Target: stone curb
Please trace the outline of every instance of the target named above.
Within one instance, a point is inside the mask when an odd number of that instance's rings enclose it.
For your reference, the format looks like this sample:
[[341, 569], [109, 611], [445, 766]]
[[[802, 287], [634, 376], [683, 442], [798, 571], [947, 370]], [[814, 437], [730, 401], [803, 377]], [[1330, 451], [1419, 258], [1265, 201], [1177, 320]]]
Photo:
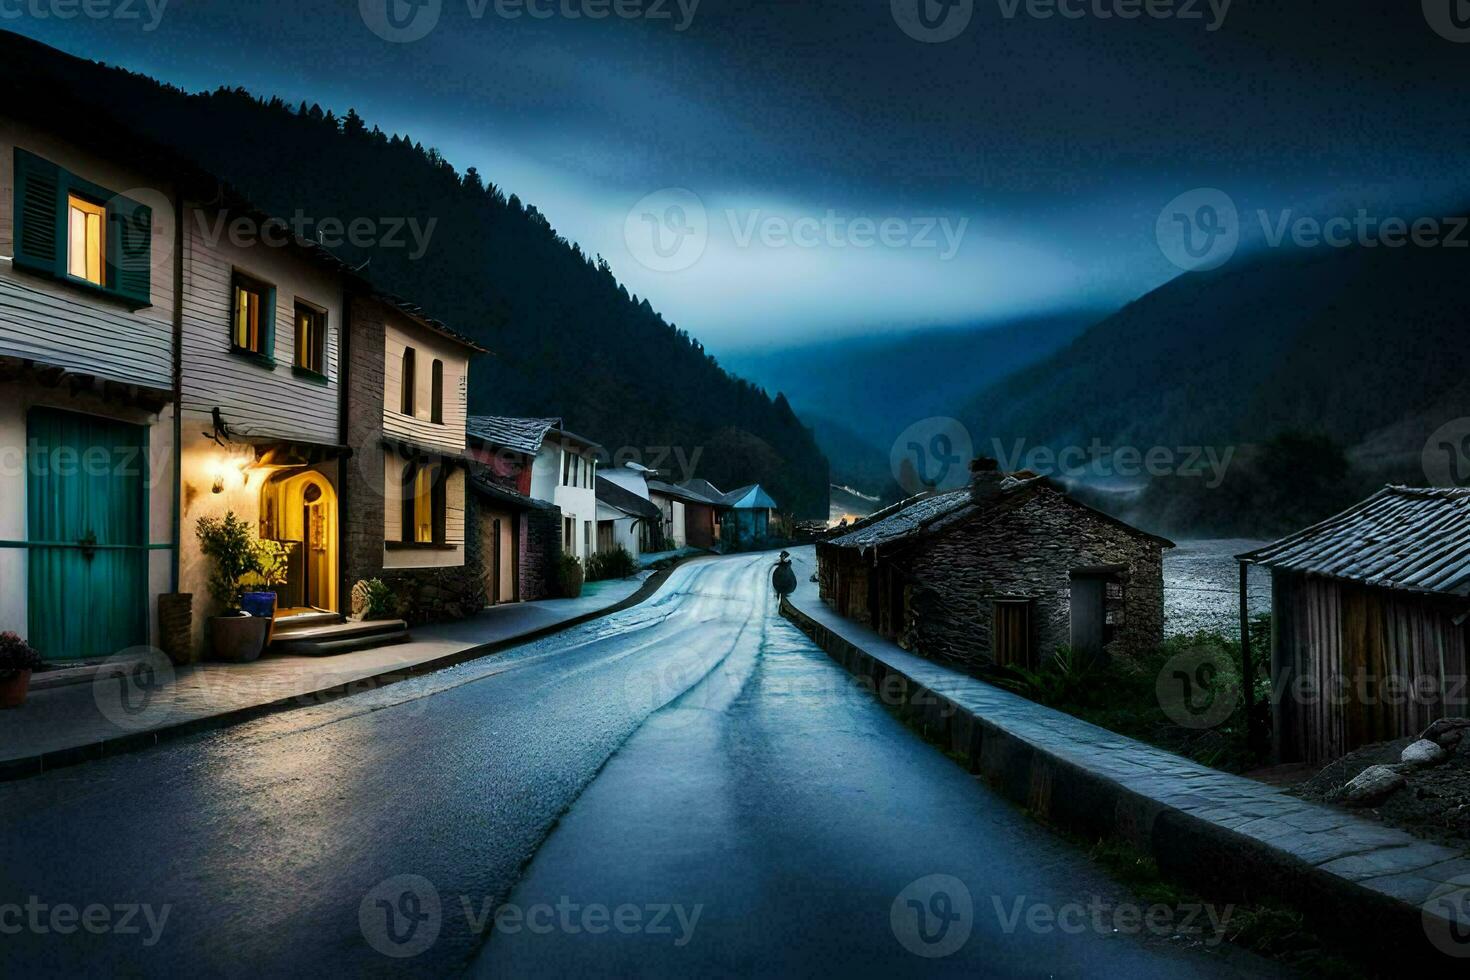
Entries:
[[259, 704], [246, 706], [156, 729], [120, 735], [100, 741], [23, 757], [0, 761], [0, 783], [32, 777], [52, 770], [134, 752], [204, 732], [222, 729], [294, 709], [321, 705], [338, 699], [375, 690], [422, 675], [476, 660], [528, 642], [532, 642], [638, 605], [653, 596], [681, 565], [682, 561], [651, 576], [634, 594], [613, 605], [514, 636], [492, 641], [409, 666], [392, 667], [377, 674]]
[[[850, 673], [881, 690], [903, 718], [1007, 797], [1046, 823], [1092, 839], [1114, 838], [1155, 859], [1162, 875], [1214, 900], [1235, 903], [1276, 902], [1296, 908], [1326, 937], [1339, 941], [1365, 960], [1398, 969], [1418, 959], [1445, 967], [1457, 961], [1436, 951], [1427, 937], [1421, 883], [1408, 869], [1400, 876], [1391, 865], [1395, 850], [1379, 848], [1383, 834], [1401, 834], [1347, 816], [1342, 821], [1365, 825], [1362, 850], [1330, 862], [1335, 870], [1326, 870], [1287, 850], [1272, 846], [1259, 824], [1274, 822], [1265, 817], [1251, 825], [1260, 836], [1243, 833], [1170, 802], [1189, 798], [1194, 790], [1186, 780], [1159, 773], [1156, 792], [1143, 793], [1015, 732], [921, 683], [881, 657], [868, 652], [783, 598], [780, 612]], [[1470, 874], [1470, 859], [1446, 861], [1443, 876]], [[1284, 834], [1294, 830], [1282, 821]], [[1371, 887], [1360, 882], [1374, 877]], [[1394, 894], [1396, 882], [1404, 893]]]

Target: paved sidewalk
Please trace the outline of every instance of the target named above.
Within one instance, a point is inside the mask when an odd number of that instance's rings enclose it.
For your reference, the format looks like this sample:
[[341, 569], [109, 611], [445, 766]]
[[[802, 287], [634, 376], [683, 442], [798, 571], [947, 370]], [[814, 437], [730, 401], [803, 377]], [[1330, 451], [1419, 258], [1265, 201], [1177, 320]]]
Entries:
[[654, 584], [645, 573], [632, 579], [587, 584], [581, 598], [549, 600], [489, 608], [469, 620], [413, 628], [410, 642], [324, 657], [269, 655], [252, 664], [206, 663], [175, 668], [158, 654], [143, 673], [105, 673], [92, 682], [32, 691], [22, 708], [0, 712], [0, 779], [20, 777], [61, 765], [152, 745], [163, 738], [241, 721], [276, 710], [319, 703], [335, 697], [379, 687], [415, 673], [436, 669], [612, 610]]
[[1402, 926], [1417, 943], [1416, 952], [1430, 953], [1420, 922], [1432, 906], [1442, 915], [1452, 900], [1470, 900], [1470, 856], [1339, 810], [1302, 801], [1274, 787], [1212, 769], [1108, 731], [910, 653], [862, 625], [839, 616], [821, 601], [817, 584], [808, 581], [815, 569], [814, 548], [795, 550], [799, 587], [789, 601], [799, 624], [851, 670], [861, 662], [868, 671], [896, 672], [955, 710], [953, 735], [974, 771], [983, 773], [1023, 804], [1054, 822], [1110, 831], [1153, 853], [1162, 867], [1182, 870], [1199, 880], [1242, 883], [1243, 893], [1321, 902], [1345, 925], [1360, 925], [1385, 938]]

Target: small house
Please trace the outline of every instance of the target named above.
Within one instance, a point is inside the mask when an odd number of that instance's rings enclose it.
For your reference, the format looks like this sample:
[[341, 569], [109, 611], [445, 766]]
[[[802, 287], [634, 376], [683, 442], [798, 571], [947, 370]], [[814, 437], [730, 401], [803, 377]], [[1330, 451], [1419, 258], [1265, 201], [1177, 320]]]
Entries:
[[1270, 662], [1273, 691], [1273, 750], [1280, 761], [1318, 763], [1335, 759], [1366, 744], [1416, 735], [1442, 716], [1466, 717], [1467, 621], [1470, 617], [1470, 489], [1421, 489], [1389, 487], [1343, 513], [1238, 558], [1242, 565], [1266, 568], [1271, 574], [1273, 622]]
[[1098, 658], [1127, 656], [1159, 645], [1163, 630], [1163, 551], [1173, 544], [1081, 503], [1044, 477], [1004, 475], [993, 460], [976, 460], [970, 487], [915, 498], [879, 512], [843, 535], [817, 546], [821, 598], [832, 608], [925, 657], [974, 665], [1035, 667], [1064, 646]]
[[606, 470], [597, 476], [598, 553], [614, 551], [620, 547], [636, 558], [646, 551], [654, 551], [660, 539], [662, 512], [648, 497], [646, 470], [625, 467]]
[[722, 493], [703, 480], [689, 481], [681, 486], [651, 478], [648, 483], [651, 500], [661, 509], [665, 543], [676, 549], [690, 547], [711, 550], [717, 549], [721, 542], [720, 515], [724, 509]]
[[729, 543], [736, 546], [756, 545], [779, 536], [778, 504], [762, 486], [754, 484], [724, 494], [721, 500], [725, 510], [721, 520], [723, 537]]
[[563, 530], [561, 513], [554, 503], [532, 497], [533, 470], [544, 439], [557, 420], [472, 416], [466, 421], [467, 452], [472, 462], [470, 488], [474, 502], [475, 535], [480, 541], [487, 605], [494, 605], [551, 598], [559, 594], [557, 563], [561, 554]]

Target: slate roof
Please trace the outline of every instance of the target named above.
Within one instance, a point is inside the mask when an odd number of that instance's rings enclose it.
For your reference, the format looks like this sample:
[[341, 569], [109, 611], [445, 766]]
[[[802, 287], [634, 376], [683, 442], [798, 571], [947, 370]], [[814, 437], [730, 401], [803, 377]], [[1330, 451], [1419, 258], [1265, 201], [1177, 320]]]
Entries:
[[1470, 488], [1429, 489], [1389, 486], [1343, 513], [1237, 558], [1242, 563], [1351, 581], [1381, 588], [1464, 597], [1470, 596]]
[[655, 520], [661, 520], [662, 513], [656, 505], [621, 486], [602, 477], [596, 479], [596, 495], [599, 504], [606, 504], [630, 516]]
[[852, 530], [828, 542], [831, 546], [866, 551], [926, 534], [938, 532], [976, 515], [1018, 505], [1038, 492], [1049, 491], [1057, 494], [1069, 504], [1141, 537], [1153, 540], [1165, 548], [1175, 547], [1172, 541], [1144, 531], [1075, 499], [1047, 478], [1027, 475], [1023, 477], [1009, 476], [1001, 483], [999, 495], [989, 502], [978, 504], [973, 500], [969, 487], [918, 496], [889, 507], [854, 526]]
[[765, 510], [778, 510], [778, 505], [774, 500], [760, 485], [756, 484], [741, 488], [724, 495], [722, 502], [731, 509]]
[[650, 479], [647, 484], [650, 492], [688, 503], [709, 506], [724, 506], [718, 498], [713, 499], [691, 489], [687, 486], [678, 486], [659, 480]]
[[686, 490], [690, 491], [712, 503], [722, 503], [725, 494], [707, 480], [701, 479], [686, 480], [682, 487]]
[[478, 477], [473, 477], [470, 482], [471, 488], [476, 492], [487, 498], [514, 509], [523, 510], [548, 510], [553, 508], [553, 504], [535, 499]]
[[539, 453], [547, 432], [560, 428], [562, 422], [561, 418], [523, 418], [488, 416], [470, 416], [466, 421], [466, 435], [489, 444], [533, 456]]

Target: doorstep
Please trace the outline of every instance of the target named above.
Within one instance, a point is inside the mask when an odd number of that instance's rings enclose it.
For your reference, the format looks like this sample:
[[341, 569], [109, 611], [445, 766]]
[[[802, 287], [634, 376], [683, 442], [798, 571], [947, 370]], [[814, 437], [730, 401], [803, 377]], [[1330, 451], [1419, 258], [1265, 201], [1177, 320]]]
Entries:
[[590, 586], [584, 597], [494, 606], [467, 620], [416, 628], [410, 641], [389, 634], [382, 645], [332, 656], [268, 655], [250, 664], [206, 663], [175, 667], [159, 657], [152, 672], [130, 664], [129, 681], [141, 677], [146, 686], [124, 685], [123, 672], [91, 664], [85, 683], [34, 687], [21, 708], [0, 711], [0, 781], [22, 778], [57, 768], [142, 749], [204, 731], [214, 730], [294, 708], [314, 706], [486, 656], [637, 605], [652, 596], [670, 576], [672, 569], [655, 575]]
[[1091, 838], [1118, 838], [1156, 859], [1162, 873], [1207, 895], [1233, 901], [1278, 898], [1297, 907], [1330, 936], [1369, 948], [1369, 955], [1417, 956], [1453, 962], [1430, 942], [1428, 929], [1448, 935], [1446, 892], [1462, 899], [1470, 885], [1470, 856], [1342, 811], [1296, 799], [1276, 786], [1221, 772], [1103, 729], [908, 652], [864, 626], [837, 615], [821, 601], [817, 586], [808, 579], [815, 567], [814, 548], [794, 549], [799, 581], [797, 592], [782, 603], [782, 612], [850, 672], [903, 693], [903, 703], [933, 737], [1006, 796], [1044, 820]]

